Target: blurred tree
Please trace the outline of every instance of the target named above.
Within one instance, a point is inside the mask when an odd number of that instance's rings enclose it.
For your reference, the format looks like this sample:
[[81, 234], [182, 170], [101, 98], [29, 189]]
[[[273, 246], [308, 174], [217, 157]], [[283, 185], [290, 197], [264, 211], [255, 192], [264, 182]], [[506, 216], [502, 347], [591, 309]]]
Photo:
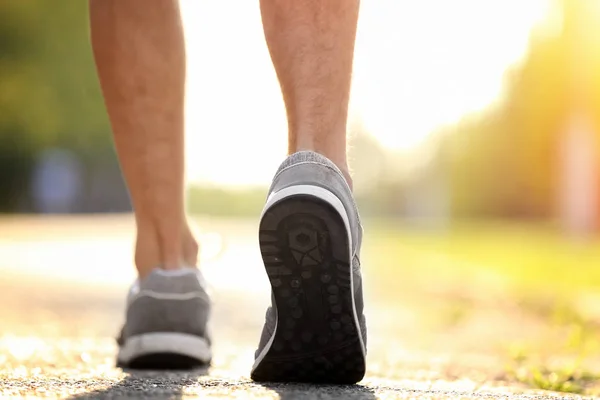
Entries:
[[[486, 111], [477, 115], [468, 116], [454, 126], [446, 129], [444, 145], [449, 153], [452, 181], [454, 212], [459, 215], [490, 217], [550, 217], [555, 210], [557, 183], [557, 136], [562, 128], [567, 107], [569, 43], [563, 29], [546, 29], [542, 26], [532, 32], [528, 54], [521, 64], [510, 69], [505, 76], [505, 91], [501, 100]], [[572, 7], [574, 2], [568, 1], [556, 2], [555, 7], [565, 6]]]
[[14, 0], [0, 3], [0, 77], [2, 83], [0, 87], [0, 211], [16, 210], [25, 200], [32, 167], [39, 150], [49, 147], [59, 147], [71, 150], [80, 156], [85, 166], [93, 164], [96, 157], [103, 157], [106, 163], [116, 163], [109, 134], [110, 130], [95, 72], [90, 44], [86, 1], [68, 2], [50, 2], [42, 0]]
[[21, 112], [22, 108], [32, 107], [23, 94], [28, 88], [35, 87], [37, 82], [32, 82], [27, 78], [33, 79], [31, 72], [32, 54], [38, 50], [34, 35], [22, 27], [33, 26], [32, 14], [28, 12], [28, 8], [25, 2], [10, 1], [0, 3], [0, 74], [2, 85], [0, 85], [0, 211], [14, 209], [18, 204], [23, 191], [27, 184], [25, 177], [29, 175], [35, 152], [35, 139], [30, 134], [29, 122], [25, 113]]

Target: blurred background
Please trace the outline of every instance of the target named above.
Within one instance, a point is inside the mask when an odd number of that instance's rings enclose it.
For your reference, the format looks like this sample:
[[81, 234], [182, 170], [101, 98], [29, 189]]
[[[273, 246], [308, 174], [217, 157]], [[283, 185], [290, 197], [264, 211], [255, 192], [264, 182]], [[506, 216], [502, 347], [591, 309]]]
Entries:
[[[599, 222], [597, 116], [600, 109], [599, 36], [597, 28], [600, 6], [596, 2], [547, 0], [487, 2], [460, 0], [451, 4], [430, 0], [417, 3], [403, 2], [363, 2], [357, 44], [350, 125], [352, 166], [364, 214], [435, 220], [443, 226], [455, 219], [499, 219], [517, 221], [563, 221], [566, 229], [595, 231]], [[0, 36], [2, 40], [2, 89], [0, 209], [6, 213], [76, 213], [129, 211], [129, 204], [116, 161], [91, 54], [86, 3], [57, 8], [36, 0], [3, 2]], [[263, 38], [258, 6], [252, 2], [197, 2], [182, 0], [189, 58], [187, 133], [188, 146], [187, 171], [190, 188], [190, 210], [194, 213], [255, 214], [272, 174], [284, 155], [286, 122], [277, 82]], [[228, 164], [260, 144], [264, 156], [241, 170]], [[230, 16], [229, 8], [234, 5], [240, 11]]]
[[[350, 119], [350, 158], [359, 203], [368, 234], [364, 262], [371, 297], [378, 310], [403, 309], [390, 324], [403, 325], [404, 340], [411, 345], [435, 349], [434, 342], [449, 348], [504, 352], [520, 367], [524, 359], [560, 354], [577, 360], [562, 382], [585, 388], [590, 382], [581, 377], [597, 368], [600, 346], [600, 2], [593, 0], [385, 1], [362, 0], [357, 42]], [[53, 3], [41, 0], [1, 1], [0, 7], [0, 213], [0, 269], [37, 274], [78, 274], [89, 282], [129, 283], [134, 268], [123, 269], [118, 263], [131, 263], [130, 204], [111, 142], [111, 134], [93, 64], [88, 32], [87, 1]], [[206, 272], [218, 288], [227, 265], [238, 264], [244, 254], [257, 258], [252, 235], [273, 173], [285, 155], [287, 125], [279, 88], [262, 33], [258, 2], [181, 0], [188, 52], [187, 139], [188, 207], [197, 222], [206, 251], [203, 259], [223, 266]], [[119, 250], [103, 256], [83, 272], [78, 266], [89, 252], [102, 253], [103, 244]], [[513, 375], [521, 381], [539, 382], [535, 376], [550, 365], [546, 361]], [[235, 164], [249, 149], [261, 149], [261, 157], [239, 169]], [[67, 250], [86, 237], [90, 239], [75, 252]], [[49, 244], [63, 236], [63, 246]]]

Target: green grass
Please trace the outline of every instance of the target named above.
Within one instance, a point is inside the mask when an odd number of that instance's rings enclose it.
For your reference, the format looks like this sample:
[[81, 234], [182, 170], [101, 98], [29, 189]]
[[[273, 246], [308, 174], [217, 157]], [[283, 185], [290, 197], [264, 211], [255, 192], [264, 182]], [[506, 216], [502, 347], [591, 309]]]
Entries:
[[445, 275], [485, 275], [498, 277], [519, 291], [550, 292], [555, 296], [565, 296], [584, 290], [600, 290], [600, 237], [585, 241], [570, 240], [551, 227], [538, 225], [498, 223], [458, 224], [446, 232], [436, 232], [417, 231], [404, 226], [399, 222], [370, 221], [367, 225], [366, 242], [370, 256], [374, 257], [377, 264], [385, 266], [383, 273], [394, 274], [413, 260], [418, 260], [420, 268], [427, 268], [422, 273], [434, 273]]
[[[494, 223], [467, 223], [457, 224], [445, 232], [437, 232], [411, 229], [400, 221], [367, 221], [363, 264], [368, 275], [370, 265], [375, 267], [368, 279], [375, 280], [378, 293], [388, 293], [391, 300], [400, 291], [412, 291], [418, 296], [421, 285], [433, 285], [446, 291], [448, 298], [441, 301], [443, 306], [438, 308], [439, 329], [452, 328], [468, 318], [474, 309], [479, 306], [478, 300], [466, 301], [470, 292], [478, 292], [480, 298], [498, 296], [545, 327], [539, 337], [529, 342], [505, 342], [507, 365], [504, 372], [510, 380], [535, 388], [554, 391], [587, 394], [600, 393], [600, 367], [597, 363], [600, 353], [600, 237], [584, 240], [570, 239], [549, 225]], [[419, 299], [414, 301], [430, 302], [431, 297]], [[516, 312], [508, 306], [506, 313]]]
[[526, 362], [522, 362], [516, 366], [508, 366], [507, 370], [510, 376], [517, 381], [538, 389], [569, 393], [588, 394], [597, 393], [596, 389], [588, 388], [600, 379], [600, 375], [596, 374], [577, 366], [561, 366], [554, 368], [536, 365], [530, 365]]

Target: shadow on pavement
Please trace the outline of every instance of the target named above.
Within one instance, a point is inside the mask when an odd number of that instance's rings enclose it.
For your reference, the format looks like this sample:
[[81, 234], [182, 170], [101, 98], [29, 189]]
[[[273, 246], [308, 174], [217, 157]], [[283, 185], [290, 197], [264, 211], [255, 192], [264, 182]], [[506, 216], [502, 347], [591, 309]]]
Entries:
[[197, 370], [181, 372], [151, 371], [125, 371], [129, 375], [119, 382], [105, 389], [74, 395], [68, 398], [68, 400], [85, 400], [111, 398], [132, 398], [155, 399], [182, 399], [185, 395], [184, 390], [186, 387], [196, 385], [199, 377], [204, 376], [208, 374], [208, 368], [197, 369]]
[[260, 385], [267, 389], [271, 390], [279, 395], [279, 400], [320, 399], [333, 399], [356, 400], [377, 400], [377, 397], [372, 389], [359, 385], [324, 385], [306, 384], [284, 383], [263, 383]]

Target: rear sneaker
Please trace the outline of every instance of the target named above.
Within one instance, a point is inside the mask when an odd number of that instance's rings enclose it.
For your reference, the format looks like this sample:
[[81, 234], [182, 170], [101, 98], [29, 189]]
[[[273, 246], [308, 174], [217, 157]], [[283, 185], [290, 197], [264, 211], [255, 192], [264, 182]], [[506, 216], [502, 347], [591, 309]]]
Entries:
[[266, 319], [250, 378], [256, 381], [329, 383], [352, 384], [361, 380], [365, 375], [366, 343], [366, 330], [359, 256], [362, 238], [362, 228], [352, 193], [340, 170], [328, 159], [314, 152], [300, 152], [292, 155], [281, 165], [274, 179], [261, 217], [259, 235], [260, 249], [272, 290], [272, 305], [267, 309]]
[[141, 369], [187, 369], [209, 365], [211, 359], [211, 343], [207, 329], [207, 325], [211, 306], [204, 279], [197, 268], [184, 268], [177, 270], [168, 270], [155, 269], [146, 279], [134, 283], [129, 292], [127, 300], [126, 322], [118, 339], [119, 349], [117, 360], [117, 365], [124, 368]]

